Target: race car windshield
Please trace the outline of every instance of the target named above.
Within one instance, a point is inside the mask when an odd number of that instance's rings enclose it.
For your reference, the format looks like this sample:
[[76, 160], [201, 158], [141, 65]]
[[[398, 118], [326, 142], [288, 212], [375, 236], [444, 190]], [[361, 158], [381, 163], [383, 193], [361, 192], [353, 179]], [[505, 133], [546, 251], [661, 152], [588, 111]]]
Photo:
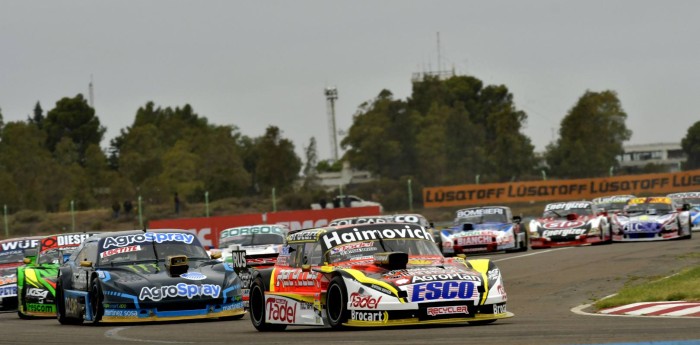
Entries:
[[226, 238], [221, 240], [220, 249], [226, 249], [230, 245], [236, 244], [242, 246], [269, 245], [275, 245], [284, 244], [284, 236], [279, 234], [264, 234], [255, 234], [243, 236], [234, 236]]
[[164, 261], [170, 256], [176, 256], [183, 255], [187, 256], [189, 260], [203, 259], [208, 260], [209, 258], [204, 248], [198, 245], [174, 241], [172, 242], [166, 242], [158, 243], [146, 242], [135, 245], [115, 248], [101, 249], [98, 260], [98, 266], [111, 266], [119, 264], [131, 264], [135, 262], [147, 262]]
[[682, 203], [689, 204], [694, 207], [700, 206], [700, 198], [683, 198], [682, 201]]
[[548, 210], [543, 213], [543, 218], [553, 218], [557, 219], [566, 218], [568, 214], [587, 215], [592, 215], [593, 213], [591, 208], [572, 208], [565, 210], [561, 209], [555, 210]]
[[673, 211], [672, 205], [664, 203], [648, 203], [643, 204], [631, 204], [625, 209], [628, 214], [664, 214], [669, 213]]
[[485, 214], [481, 215], [477, 215], [468, 217], [457, 218], [457, 224], [471, 223], [475, 224], [488, 223], [507, 223], [508, 221], [504, 214]]
[[11, 250], [13, 251], [8, 251], [0, 252], [0, 263], [12, 263], [23, 262], [24, 257], [24, 252], [21, 250]]
[[628, 204], [625, 202], [612, 202], [608, 203], [601, 203], [597, 204], [598, 206], [599, 207], [604, 209], [607, 211], [619, 211], [624, 209], [624, 207]]
[[328, 262], [332, 264], [346, 261], [363, 260], [372, 259], [375, 253], [392, 252], [403, 252], [409, 254], [409, 256], [442, 256], [441, 252], [437, 247], [434, 242], [422, 239], [404, 238], [385, 239], [379, 240], [372, 240], [362, 241], [344, 244], [333, 247], [328, 251]]
[[56, 248], [50, 249], [40, 253], [37, 258], [37, 263], [41, 265], [42, 264], [59, 264], [63, 263], [63, 258], [73, 253], [77, 247], [71, 247], [69, 248]]

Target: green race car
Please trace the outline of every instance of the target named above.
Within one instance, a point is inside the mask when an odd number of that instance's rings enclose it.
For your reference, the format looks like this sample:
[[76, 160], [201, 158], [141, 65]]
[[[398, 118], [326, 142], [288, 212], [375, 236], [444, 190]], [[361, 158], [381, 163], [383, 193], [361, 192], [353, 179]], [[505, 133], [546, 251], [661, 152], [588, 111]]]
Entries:
[[66, 261], [78, 246], [94, 233], [71, 233], [47, 236], [41, 239], [35, 262], [25, 260], [26, 265], [17, 267], [17, 282], [18, 314], [19, 318], [27, 319], [33, 317], [56, 317], [55, 291], [59, 265]]

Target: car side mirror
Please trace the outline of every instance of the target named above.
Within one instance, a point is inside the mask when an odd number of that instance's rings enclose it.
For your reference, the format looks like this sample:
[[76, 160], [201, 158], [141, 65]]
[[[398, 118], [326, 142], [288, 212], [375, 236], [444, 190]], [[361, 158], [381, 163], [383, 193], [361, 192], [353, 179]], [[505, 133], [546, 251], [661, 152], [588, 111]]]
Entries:
[[93, 264], [92, 261], [84, 260], [86, 261], [81, 261], [80, 264], [81, 267], [88, 267], [86, 268], [92, 267]]
[[514, 216], [512, 219], [514, 223], [518, 223], [518, 224], [522, 222], [522, 218], [519, 216]]
[[28, 265], [29, 264], [33, 261], [30, 258], [26, 257], [23, 259], [23, 263]]
[[691, 210], [691, 208], [690, 204], [685, 203], [685, 204], [682, 205], [682, 211], [687, 211]]
[[222, 251], [212, 250], [210, 254], [211, 259], [215, 259], [213, 260], [220, 259], [222, 256]]

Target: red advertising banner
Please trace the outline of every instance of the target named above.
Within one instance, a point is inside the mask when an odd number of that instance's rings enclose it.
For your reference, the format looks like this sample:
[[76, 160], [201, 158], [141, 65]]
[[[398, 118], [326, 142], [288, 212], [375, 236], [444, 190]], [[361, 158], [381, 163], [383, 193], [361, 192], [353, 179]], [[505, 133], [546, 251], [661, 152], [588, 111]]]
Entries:
[[436, 207], [461, 206], [500, 203], [543, 201], [559, 201], [578, 200], [618, 194], [651, 194], [662, 195], [675, 192], [696, 191], [700, 190], [700, 170], [682, 172], [619, 176], [603, 178], [517, 182], [508, 183], [476, 184], [423, 188], [423, 199], [425, 208]]
[[377, 215], [381, 213], [378, 206], [360, 207], [314, 210], [306, 210], [286, 211], [256, 214], [247, 214], [230, 216], [153, 220], [149, 222], [149, 229], [185, 229], [197, 235], [200, 242], [206, 247], [218, 248], [219, 235], [221, 231], [229, 228], [249, 225], [268, 224], [280, 224], [288, 226], [290, 230], [294, 230], [325, 226], [334, 219], [341, 218]]

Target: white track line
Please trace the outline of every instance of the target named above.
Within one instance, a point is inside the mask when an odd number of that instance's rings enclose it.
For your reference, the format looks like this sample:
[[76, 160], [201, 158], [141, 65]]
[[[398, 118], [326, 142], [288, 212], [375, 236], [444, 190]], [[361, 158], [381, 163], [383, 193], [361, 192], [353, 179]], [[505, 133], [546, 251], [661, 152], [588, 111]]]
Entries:
[[194, 342], [167, 341], [161, 340], [153, 340], [133, 338], [125, 337], [118, 334], [120, 331], [130, 328], [128, 327], [118, 327], [110, 329], [105, 332], [105, 337], [116, 340], [136, 342], [156, 343], [171, 344], [190, 344]]
[[500, 262], [513, 259], [531, 256], [541, 254], [552, 252], [554, 251], [565, 250], [573, 248], [574, 247], [562, 247], [560, 248], [551, 249], [543, 250], [537, 250], [536, 252], [532, 252], [532, 253], [515, 256], [500, 259], [494, 260], [491, 261], [493, 262]]

